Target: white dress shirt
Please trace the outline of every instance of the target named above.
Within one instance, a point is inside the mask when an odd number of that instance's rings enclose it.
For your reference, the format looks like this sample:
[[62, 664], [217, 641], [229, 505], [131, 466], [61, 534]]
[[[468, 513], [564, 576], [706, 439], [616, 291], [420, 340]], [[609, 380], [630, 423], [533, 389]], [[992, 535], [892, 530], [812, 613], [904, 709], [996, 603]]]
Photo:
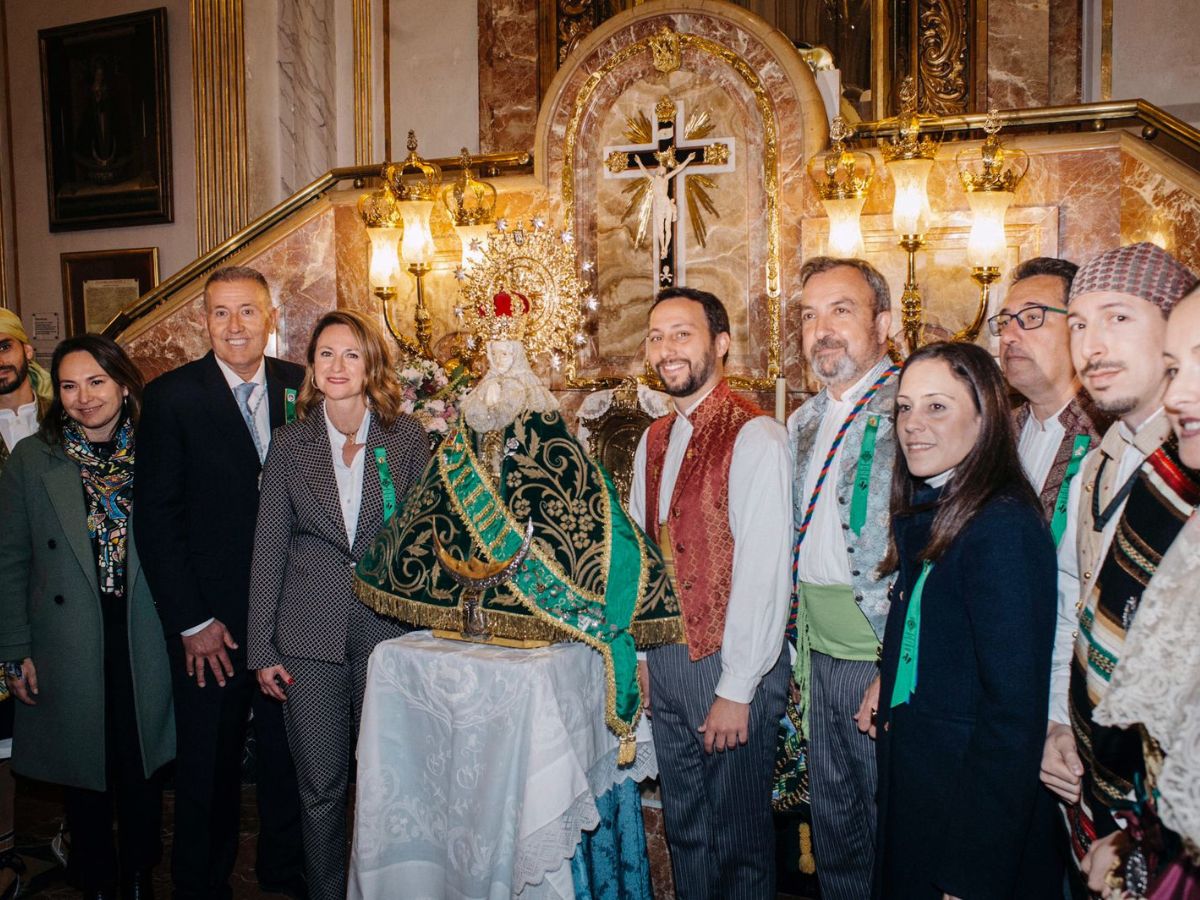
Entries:
[[[721, 650], [722, 673], [715, 694], [738, 703], [750, 703], [763, 676], [774, 666], [782, 648], [791, 592], [790, 559], [792, 524], [791, 460], [785, 428], [770, 417], [760, 416], [747, 423], [739, 432], [734, 445], [729, 476], [729, 523], [734, 539], [732, 577]], [[666, 521], [675, 484], [694, 427], [686, 416], [704, 400], [703, 396], [686, 412], [680, 411], [672, 428], [665, 459], [658, 501], [658, 523]], [[637, 448], [629, 505], [631, 517], [641, 526], [646, 522], [645, 474], [647, 454], [645, 433]]]
[[[1102, 532], [1100, 560], [1090, 582], [1085, 585], [1080, 585], [1077, 545], [1078, 530], [1081, 524], [1080, 508], [1081, 478], [1075, 478], [1070, 485], [1066, 523], [1058, 549], [1058, 609], [1052, 661], [1049, 718], [1056, 723], [1070, 724], [1069, 705], [1070, 672], [1079, 620], [1077, 605], [1083, 590], [1090, 590], [1106, 558], [1125, 504], [1124, 499], [1107, 521]], [[1133, 443], [1135, 433], [1121, 420], [1113, 426], [1125, 442], [1113, 484], [1119, 489], [1147, 458]], [[1165, 414], [1161, 408], [1138, 427], [1138, 433]], [[1082, 518], [1088, 528], [1093, 526], [1090, 511]], [[1101, 452], [1099, 446], [1090, 453]]]
[[256, 387], [250, 393], [247, 404], [254, 413], [254, 421], [259, 440], [264, 453], [270, 448], [271, 432], [269, 406], [265, 376], [265, 357], [252, 378], [244, 379], [218, 358], [214, 356], [232, 392], [245, 381], [253, 383]]
[[1071, 401], [1067, 403], [1044, 422], [1040, 422], [1031, 410], [1023, 426], [1018, 443], [1018, 454], [1029, 481], [1039, 495], [1043, 489], [1065, 435], [1065, 428], [1059, 418]]
[[36, 401], [19, 406], [16, 412], [9, 409], [0, 409], [0, 435], [10, 453], [19, 441], [37, 432], [39, 425], [37, 417], [38, 406]]
[[[844, 441], [838, 448], [831, 463], [830, 472], [819, 497], [798, 556], [798, 580], [815, 585], [851, 585], [852, 578], [844, 531], [838, 511], [836, 483], [845, 449]], [[837, 400], [831, 394], [827, 394], [827, 405], [808, 462], [803, 498], [799, 498], [805, 510], [815, 488], [824, 462], [835, 437], [856, 403], [890, 363], [885, 357], [866, 373]], [[794, 432], [798, 409], [790, 416], [788, 431]]]
[[[248, 407], [255, 412], [254, 420], [259, 439], [264, 453], [269, 449], [271, 435], [269, 405], [266, 395], [265, 370], [265, 357], [252, 378], [244, 379], [214, 354], [215, 360], [232, 392], [245, 381], [254, 382], [255, 388], [248, 397]], [[183, 630], [180, 634], [185, 637], [195, 635], [216, 620], [211, 618], [193, 627]], [[234, 398], [236, 404], [236, 394]]]
[[365, 454], [365, 445], [371, 418], [369, 410], [364, 416], [355, 436], [355, 442], [359, 446], [350, 465], [345, 464], [342, 450], [347, 438], [334, 426], [322, 404], [331, 450], [332, 463], [339, 497], [339, 503], [349, 547], [353, 548], [363, 493], [363, 478]]

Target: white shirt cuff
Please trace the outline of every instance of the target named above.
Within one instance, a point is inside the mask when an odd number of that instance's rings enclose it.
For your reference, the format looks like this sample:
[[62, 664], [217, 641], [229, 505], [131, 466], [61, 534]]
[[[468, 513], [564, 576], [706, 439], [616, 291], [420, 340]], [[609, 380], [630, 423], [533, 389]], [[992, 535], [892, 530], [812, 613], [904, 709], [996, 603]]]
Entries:
[[206, 628], [214, 622], [216, 618], [210, 617], [209, 619], [193, 627], [184, 630], [180, 632], [180, 636], [183, 637], [193, 636]]
[[751, 703], [761, 679], [753, 677], [747, 678], [725, 671], [721, 676], [716, 687], [715, 694], [730, 701], [747, 704]]

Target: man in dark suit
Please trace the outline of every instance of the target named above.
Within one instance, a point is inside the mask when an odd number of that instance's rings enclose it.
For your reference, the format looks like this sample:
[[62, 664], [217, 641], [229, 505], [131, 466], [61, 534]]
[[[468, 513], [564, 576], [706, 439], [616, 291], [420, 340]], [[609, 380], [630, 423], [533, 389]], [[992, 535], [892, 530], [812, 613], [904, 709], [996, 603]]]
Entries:
[[136, 538], [168, 640], [174, 686], [178, 746], [172, 875], [175, 898], [227, 898], [238, 845], [241, 762], [248, 714], [252, 707], [256, 742], [258, 807], [261, 820], [255, 873], [264, 889], [302, 896], [304, 892], [299, 796], [279, 704], [262, 696], [245, 664], [248, 588], [259, 496], [258, 481], [273, 429], [284, 424], [288, 402], [303, 381], [303, 368], [263, 355], [275, 319], [269, 288], [261, 272], [243, 266], [215, 271], [206, 284], [204, 294], [206, 324], [213, 351], [157, 379], [147, 387], [139, 430], [135, 480]]

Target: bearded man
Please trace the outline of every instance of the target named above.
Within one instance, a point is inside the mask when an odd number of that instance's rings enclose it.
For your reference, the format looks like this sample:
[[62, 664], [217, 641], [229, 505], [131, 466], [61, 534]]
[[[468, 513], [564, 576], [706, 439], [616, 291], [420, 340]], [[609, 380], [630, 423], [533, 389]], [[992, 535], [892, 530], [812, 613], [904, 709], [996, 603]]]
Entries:
[[677, 897], [746, 900], [775, 896], [774, 830], [770, 804], [777, 725], [786, 700], [788, 655], [782, 652], [790, 586], [788, 573], [791, 499], [786, 431], [762, 410], [731, 392], [723, 370], [731, 341], [729, 318], [723, 303], [710, 292], [676, 287], [659, 292], [650, 312], [645, 354], [673, 399], [674, 411], [651, 424], [636, 451], [629, 512], [658, 542], [670, 570], [685, 620], [685, 643], [660, 646], [646, 653], [656, 749], [659, 760], [666, 834]]
[[892, 416], [898, 379], [886, 353], [891, 320], [890, 292], [881, 274], [862, 259], [810, 258], [801, 271], [801, 335], [804, 355], [823, 389], [792, 414], [788, 423], [794, 461], [795, 584], [797, 617], [796, 678], [807, 739], [814, 849], [823, 895], [834, 900], [856, 900], [870, 895], [875, 842], [877, 777], [874, 747], [870, 739], [878, 699], [877, 660], [889, 604], [887, 581], [876, 574], [889, 542], [889, 488], [897, 445]]

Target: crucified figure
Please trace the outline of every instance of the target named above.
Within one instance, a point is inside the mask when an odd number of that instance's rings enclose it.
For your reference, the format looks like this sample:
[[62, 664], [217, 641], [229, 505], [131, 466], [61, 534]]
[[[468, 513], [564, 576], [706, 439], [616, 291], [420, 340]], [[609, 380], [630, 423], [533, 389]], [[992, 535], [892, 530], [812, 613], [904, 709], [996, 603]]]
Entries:
[[651, 212], [654, 230], [659, 239], [660, 249], [660, 259], [667, 259], [674, 225], [678, 217], [677, 205], [669, 190], [669, 183], [683, 172], [693, 159], [695, 154], [690, 152], [681, 164], [675, 161], [673, 147], [665, 151], [661, 151], [655, 154], [660, 163], [652, 170], [647, 170], [639, 157], [634, 157], [638, 166], [650, 182], [651, 200]]

